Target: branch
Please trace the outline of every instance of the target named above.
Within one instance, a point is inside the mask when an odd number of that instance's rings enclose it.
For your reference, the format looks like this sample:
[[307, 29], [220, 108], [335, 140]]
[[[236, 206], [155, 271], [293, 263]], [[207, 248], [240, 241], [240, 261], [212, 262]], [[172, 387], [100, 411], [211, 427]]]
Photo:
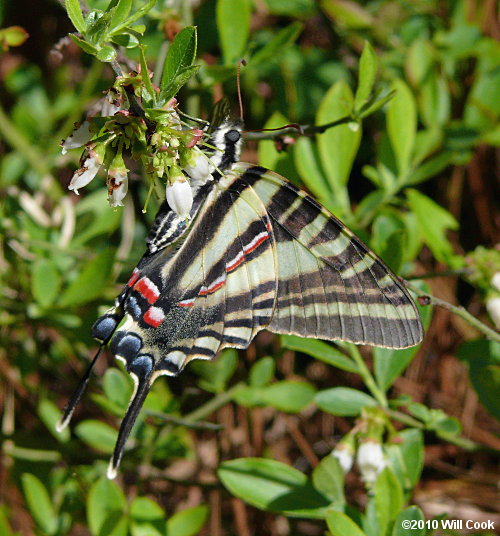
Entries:
[[[156, 123], [147, 118], [144, 111], [142, 107], [138, 102], [132, 88], [128, 86], [123, 86], [127, 95], [128, 101], [129, 99], [130, 108], [134, 115], [139, 117], [143, 119], [147, 126], [149, 132], [154, 132]], [[124, 75], [123, 71], [116, 58], [109, 63], [113, 71], [117, 77], [123, 77]]]
[[162, 420], [167, 422], [186, 427], [191, 429], [210, 430], [218, 431], [224, 428], [224, 426], [219, 424], [203, 421], [199, 422], [195, 422], [178, 417], [147, 409], [143, 411], [148, 415]]
[[282, 128], [259, 131], [249, 131], [244, 133], [247, 140], [273, 140], [288, 135], [297, 137], [300, 136], [310, 136], [314, 134], [320, 134], [331, 128], [344, 124], [355, 122], [355, 119], [351, 116], [347, 116], [324, 125], [320, 125], [316, 126], [312, 125], [305, 125], [295, 124], [287, 125]]
[[500, 334], [479, 320], [471, 314], [463, 307], [454, 305], [430, 294], [422, 294], [422, 290], [409, 282], [405, 281], [405, 285], [410, 289], [417, 294], [419, 303], [422, 305], [437, 305], [461, 317], [481, 332], [488, 338], [496, 342], [500, 342]]

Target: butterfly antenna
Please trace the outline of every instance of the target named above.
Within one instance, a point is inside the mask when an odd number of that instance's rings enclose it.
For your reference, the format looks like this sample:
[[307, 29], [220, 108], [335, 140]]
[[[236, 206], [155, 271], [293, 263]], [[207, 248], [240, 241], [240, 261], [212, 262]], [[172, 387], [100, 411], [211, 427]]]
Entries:
[[104, 342], [99, 347], [92, 361], [88, 367], [77, 388], [74, 392], [71, 398], [65, 407], [63, 413], [56, 426], [56, 431], [60, 432], [66, 428], [69, 423], [74, 412], [85, 390], [90, 378], [90, 375], [105, 344]]
[[243, 121], [244, 115], [243, 109], [243, 105], [241, 91], [241, 65], [246, 66], [247, 62], [243, 59], [240, 59], [237, 66], [237, 87], [238, 97], [240, 112], [240, 117], [241, 121]]
[[127, 368], [135, 382], [135, 388], [125, 416], [121, 424], [117, 440], [113, 454], [108, 467], [107, 474], [108, 479], [114, 479], [115, 477], [123, 455], [125, 444], [152, 385], [152, 379], [153, 365], [149, 356], [141, 356]]

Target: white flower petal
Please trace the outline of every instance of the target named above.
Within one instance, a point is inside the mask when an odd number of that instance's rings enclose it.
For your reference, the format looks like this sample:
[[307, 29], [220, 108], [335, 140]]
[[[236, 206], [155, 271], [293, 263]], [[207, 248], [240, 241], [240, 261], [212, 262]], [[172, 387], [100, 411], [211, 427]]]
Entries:
[[206, 182], [207, 179], [210, 178], [212, 172], [214, 171], [215, 167], [209, 158], [200, 151], [200, 152], [194, 159], [193, 165], [189, 165], [184, 168], [184, 170], [190, 177], [196, 181], [202, 182]]
[[83, 166], [77, 170], [75, 172], [68, 187], [69, 190], [73, 190], [78, 196], [78, 189], [79, 189], [89, 184], [93, 179], [95, 177], [101, 166], [100, 160], [95, 153], [91, 153], [84, 162]]
[[500, 329], [500, 297], [492, 297], [486, 300], [486, 307], [490, 316], [494, 323], [497, 328]]
[[128, 177], [126, 173], [116, 173], [115, 175], [108, 178], [108, 201], [111, 207], [123, 206], [123, 200], [127, 194], [128, 188]]
[[353, 455], [348, 448], [335, 448], [330, 454], [337, 459], [344, 473], [349, 472], [352, 467], [353, 463]]
[[80, 147], [89, 141], [91, 137], [90, 126], [89, 121], [84, 121], [79, 127], [75, 129], [71, 135], [62, 143], [62, 154], [66, 154], [68, 150]]
[[360, 445], [357, 452], [357, 462], [361, 475], [362, 479], [366, 484], [370, 484], [374, 483], [378, 474], [386, 467], [387, 463], [381, 444], [368, 440]]
[[193, 196], [191, 187], [188, 181], [184, 179], [185, 180], [178, 180], [166, 186], [166, 198], [169, 205], [181, 218], [188, 218], [193, 204]]
[[500, 271], [497, 271], [493, 276], [491, 279], [491, 284], [494, 289], [498, 291], [500, 291]]

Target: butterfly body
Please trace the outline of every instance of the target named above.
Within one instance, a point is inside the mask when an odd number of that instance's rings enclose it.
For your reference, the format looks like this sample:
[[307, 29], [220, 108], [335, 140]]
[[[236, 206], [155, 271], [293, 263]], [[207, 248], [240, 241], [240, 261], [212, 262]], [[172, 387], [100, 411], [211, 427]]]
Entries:
[[[152, 383], [160, 375], [176, 376], [191, 359], [211, 359], [224, 347], [246, 348], [259, 330], [266, 328], [275, 332], [396, 348], [402, 348], [418, 344], [423, 334], [418, 312], [406, 289], [382, 261], [337, 219], [307, 194], [278, 175], [262, 167], [238, 162], [241, 141], [240, 124], [225, 122], [213, 132], [210, 144], [217, 149], [208, 151], [210, 175], [192, 170], [193, 205], [189, 220], [182, 219], [163, 202], [147, 240], [147, 250], [111, 309], [94, 324], [93, 335], [105, 345], [108, 341], [114, 355], [123, 361], [134, 379], [136, 388], [122, 425], [108, 475], [113, 478], [122, 455], [125, 442]], [[63, 416], [63, 425], [68, 422], [76, 403]]]

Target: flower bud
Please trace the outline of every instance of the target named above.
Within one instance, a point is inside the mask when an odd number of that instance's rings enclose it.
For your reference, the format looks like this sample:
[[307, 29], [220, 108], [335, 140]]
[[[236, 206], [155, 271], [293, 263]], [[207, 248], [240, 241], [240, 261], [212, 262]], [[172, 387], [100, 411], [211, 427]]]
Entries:
[[193, 202], [193, 196], [191, 187], [185, 176], [180, 171], [177, 167], [172, 166], [173, 171], [169, 178], [166, 188], [166, 198], [170, 208], [182, 218], [189, 218], [189, 217]]
[[492, 277], [490, 282], [492, 287], [497, 291], [499, 291], [500, 293], [500, 271], [497, 271]]
[[362, 480], [367, 484], [370, 485], [374, 483], [379, 473], [387, 466], [387, 462], [381, 444], [370, 438], [367, 438], [358, 448], [356, 460], [360, 471]]

